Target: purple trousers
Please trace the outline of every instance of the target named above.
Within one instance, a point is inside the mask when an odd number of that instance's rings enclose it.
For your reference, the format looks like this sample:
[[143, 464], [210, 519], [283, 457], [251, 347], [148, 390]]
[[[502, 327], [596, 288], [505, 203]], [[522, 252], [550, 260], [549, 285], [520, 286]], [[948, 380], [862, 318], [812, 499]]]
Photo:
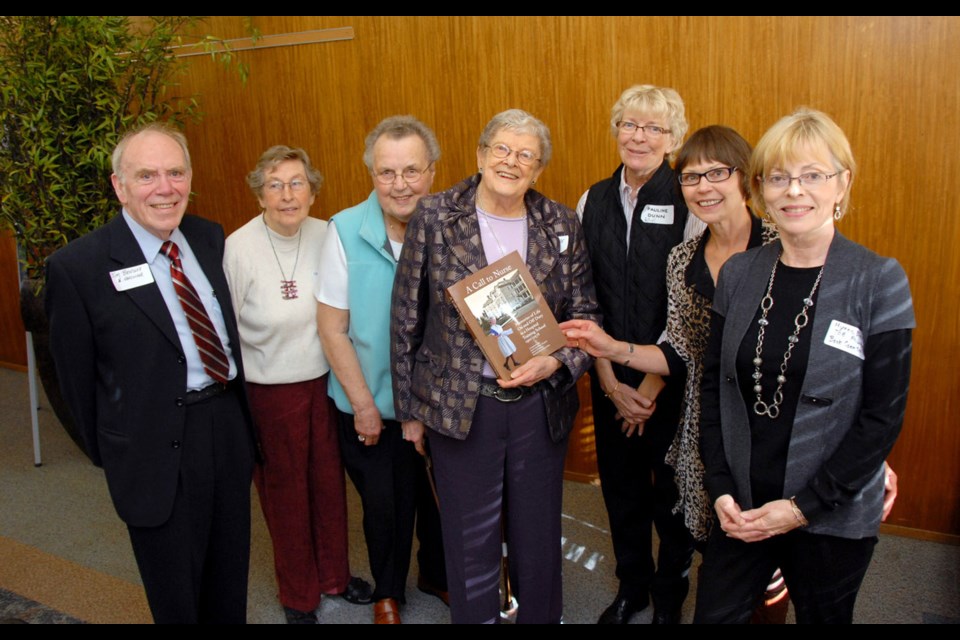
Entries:
[[430, 441], [440, 505], [440, 515], [449, 590], [452, 623], [494, 623], [499, 622], [502, 516], [506, 517], [505, 527], [514, 590], [518, 595], [519, 607], [517, 623], [559, 623], [562, 615], [561, 518], [564, 463], [568, 439], [556, 444], [550, 438], [542, 397], [538, 392], [511, 404], [480, 396], [469, 435], [463, 442], [431, 432]]

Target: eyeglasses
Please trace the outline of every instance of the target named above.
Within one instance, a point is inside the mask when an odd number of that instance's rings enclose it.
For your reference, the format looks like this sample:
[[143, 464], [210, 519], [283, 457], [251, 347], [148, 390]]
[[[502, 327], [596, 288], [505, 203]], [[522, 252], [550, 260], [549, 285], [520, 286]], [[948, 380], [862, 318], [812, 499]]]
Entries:
[[678, 174], [679, 183], [683, 186], [697, 186], [703, 177], [710, 183], [718, 183], [723, 182], [729, 179], [737, 169], [736, 167], [718, 167], [703, 173], [689, 172]]
[[532, 151], [524, 149], [515, 151], [505, 144], [487, 145], [488, 147], [496, 158], [505, 159], [509, 157], [512, 153], [516, 153], [517, 162], [528, 167], [540, 159]]
[[810, 188], [817, 188], [823, 185], [830, 179], [838, 175], [839, 171], [832, 174], [825, 174], [821, 172], [808, 172], [796, 177], [790, 176], [786, 174], [772, 174], [768, 176], [757, 177], [762, 183], [773, 189], [788, 189], [793, 180], [797, 180], [800, 185]]
[[631, 121], [617, 121], [616, 126], [621, 134], [633, 136], [638, 129], [644, 132], [650, 138], [658, 138], [665, 134], [671, 133], [671, 130], [657, 125], [640, 125]]
[[431, 165], [429, 165], [423, 171], [413, 167], [407, 167], [399, 173], [393, 170], [389, 169], [373, 174], [377, 181], [384, 185], [391, 185], [395, 183], [397, 177], [401, 177], [406, 184], [413, 185], [419, 182], [425, 172], [429, 170]]
[[264, 187], [271, 193], [279, 195], [283, 193], [288, 185], [293, 193], [297, 193], [301, 192], [308, 188], [309, 184], [306, 180], [296, 178], [288, 182], [283, 182], [278, 180], [274, 180], [267, 183]]

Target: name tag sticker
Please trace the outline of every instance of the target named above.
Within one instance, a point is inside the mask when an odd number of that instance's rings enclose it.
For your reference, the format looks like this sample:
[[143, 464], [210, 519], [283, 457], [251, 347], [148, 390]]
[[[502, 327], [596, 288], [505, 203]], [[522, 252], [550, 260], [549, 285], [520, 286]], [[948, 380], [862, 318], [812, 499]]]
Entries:
[[560, 235], [558, 236], [560, 247], [560, 252], [563, 253], [567, 250], [569, 243], [569, 235]]
[[650, 224], [658, 224], [669, 225], [674, 223], [674, 205], [648, 205], [644, 206], [641, 216], [641, 221]]
[[832, 320], [825, 338], [824, 343], [828, 346], [834, 347], [864, 360], [864, 346], [862, 332], [858, 327], [836, 320]]
[[110, 278], [116, 290], [122, 292], [134, 288], [150, 284], [154, 282], [154, 278], [148, 264], [144, 263], [139, 265], [110, 272]]

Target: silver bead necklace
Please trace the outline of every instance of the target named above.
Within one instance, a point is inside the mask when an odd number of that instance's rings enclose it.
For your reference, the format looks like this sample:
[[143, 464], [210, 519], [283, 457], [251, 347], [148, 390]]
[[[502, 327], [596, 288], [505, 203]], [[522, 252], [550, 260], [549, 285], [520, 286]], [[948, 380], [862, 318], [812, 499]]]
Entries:
[[776, 419], [780, 414], [780, 406], [783, 400], [782, 388], [786, 380], [786, 374], [788, 363], [794, 348], [799, 341], [799, 333], [809, 323], [808, 312], [809, 308], [814, 305], [813, 298], [821, 280], [823, 272], [822, 265], [808, 296], [803, 299], [803, 307], [794, 319], [795, 329], [788, 339], [788, 343], [780, 368], [780, 373], [776, 379], [778, 384], [770, 403], [764, 402], [761, 395], [762, 391], [761, 381], [762, 375], [760, 368], [763, 362], [762, 354], [765, 329], [769, 324], [767, 316], [774, 303], [772, 293], [777, 267], [780, 260], [779, 255], [772, 269], [765, 296], [761, 301], [762, 314], [758, 321], [759, 327], [757, 343], [753, 363], [755, 368], [752, 376], [754, 381], [753, 389], [756, 394], [756, 401], [753, 408], [755, 413], [760, 416], [765, 415], [771, 419]]

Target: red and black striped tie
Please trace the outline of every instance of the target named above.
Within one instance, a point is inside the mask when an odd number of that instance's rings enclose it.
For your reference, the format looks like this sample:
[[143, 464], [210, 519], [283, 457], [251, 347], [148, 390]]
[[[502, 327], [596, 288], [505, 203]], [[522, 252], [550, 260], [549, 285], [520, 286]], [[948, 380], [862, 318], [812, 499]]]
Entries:
[[229, 370], [229, 363], [221, 341], [208, 315], [198, 294], [183, 270], [178, 246], [171, 241], [165, 241], [160, 251], [171, 260], [170, 271], [174, 287], [189, 324], [205, 370], [215, 381], [226, 384], [228, 380]]

